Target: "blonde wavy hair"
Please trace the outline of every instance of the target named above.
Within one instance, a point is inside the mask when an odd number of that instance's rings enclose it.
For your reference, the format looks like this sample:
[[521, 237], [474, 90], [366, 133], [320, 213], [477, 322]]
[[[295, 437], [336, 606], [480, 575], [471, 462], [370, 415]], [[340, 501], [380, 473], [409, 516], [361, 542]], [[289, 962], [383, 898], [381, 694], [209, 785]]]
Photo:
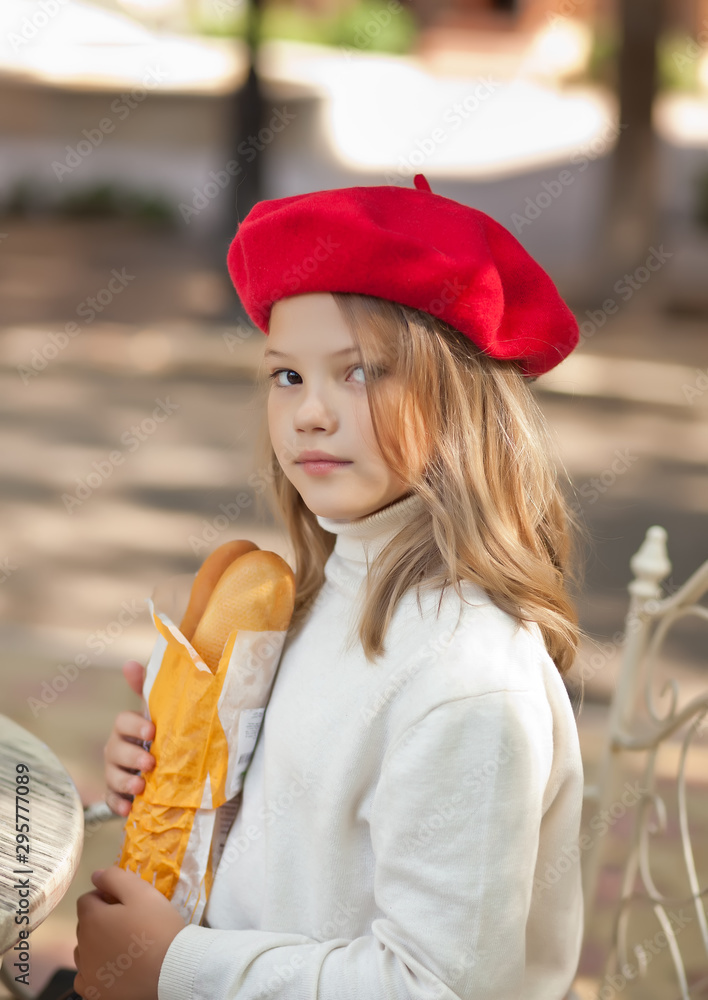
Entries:
[[[467, 579], [482, 588], [493, 602], [518, 622], [537, 621], [548, 652], [562, 676], [572, 667], [582, 632], [568, 586], [581, 584], [580, 540], [588, 536], [561, 492], [549, 430], [530, 387], [514, 362], [491, 359], [458, 331], [427, 313], [378, 298], [351, 293], [334, 293], [335, 300], [361, 351], [374, 433], [389, 467], [423, 500], [423, 510], [400, 530], [370, 566], [357, 634], [369, 661], [385, 653], [385, 634], [399, 600], [415, 586], [453, 587], [462, 600], [460, 582]], [[300, 630], [324, 581], [324, 567], [336, 537], [322, 529], [282, 470], [268, 441], [266, 446], [276, 507], [283, 519], [294, 550], [296, 578], [296, 604], [289, 635]]]

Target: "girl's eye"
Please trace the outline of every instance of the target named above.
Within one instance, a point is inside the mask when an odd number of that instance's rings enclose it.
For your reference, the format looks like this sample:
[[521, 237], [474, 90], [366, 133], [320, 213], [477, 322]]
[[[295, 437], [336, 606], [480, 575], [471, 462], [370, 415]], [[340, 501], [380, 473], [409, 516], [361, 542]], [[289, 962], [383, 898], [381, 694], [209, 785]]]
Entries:
[[352, 369], [353, 381], [363, 384], [370, 382], [384, 375], [386, 370], [380, 366], [374, 366], [370, 369], [368, 379], [363, 365], [359, 365]]
[[[302, 381], [301, 377], [296, 371], [289, 369], [278, 369], [268, 375], [268, 379], [275, 385], [281, 387], [285, 387], [297, 384]], [[370, 371], [368, 380], [363, 365], [358, 365], [351, 369], [349, 376], [353, 381], [359, 384], [365, 384], [385, 374], [385, 369], [375, 365]]]
[[[296, 384], [289, 378], [292, 376], [299, 380], [300, 376], [294, 370], [280, 369], [269, 374], [268, 378], [276, 385], [282, 387], [289, 385]], [[285, 375], [285, 380], [280, 377]]]

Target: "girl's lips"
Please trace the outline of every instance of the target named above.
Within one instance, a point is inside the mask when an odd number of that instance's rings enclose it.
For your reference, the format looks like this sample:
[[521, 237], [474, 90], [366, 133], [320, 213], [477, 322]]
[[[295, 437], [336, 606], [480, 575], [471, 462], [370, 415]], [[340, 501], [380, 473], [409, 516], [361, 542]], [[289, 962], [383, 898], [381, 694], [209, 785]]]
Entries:
[[349, 461], [343, 461], [318, 459], [303, 461], [298, 463], [306, 473], [313, 475], [323, 475], [335, 470], [353, 464]]

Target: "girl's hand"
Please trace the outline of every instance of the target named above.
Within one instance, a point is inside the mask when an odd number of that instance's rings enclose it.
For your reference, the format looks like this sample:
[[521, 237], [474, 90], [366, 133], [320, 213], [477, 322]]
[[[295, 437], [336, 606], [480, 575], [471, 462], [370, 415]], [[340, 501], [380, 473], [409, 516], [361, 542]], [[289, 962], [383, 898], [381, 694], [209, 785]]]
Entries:
[[77, 946], [73, 952], [77, 971], [73, 986], [74, 990], [87, 1000], [98, 1000], [110, 990], [110, 1000], [157, 1000], [157, 989], [160, 971], [166, 952], [176, 936], [186, 925], [171, 903], [151, 885], [134, 873], [114, 866], [94, 873], [91, 878], [97, 890], [81, 895], [77, 901]]
[[[145, 781], [138, 772], [151, 770], [155, 765], [155, 757], [140, 746], [141, 740], [153, 740], [156, 726], [137, 711], [124, 711], [118, 715], [109, 739], [104, 748], [104, 770], [107, 787], [106, 801], [113, 812], [126, 817], [129, 813], [133, 796], [142, 792], [145, 786]], [[135, 660], [124, 663], [123, 672], [134, 693], [141, 694], [144, 680], [144, 667]]]

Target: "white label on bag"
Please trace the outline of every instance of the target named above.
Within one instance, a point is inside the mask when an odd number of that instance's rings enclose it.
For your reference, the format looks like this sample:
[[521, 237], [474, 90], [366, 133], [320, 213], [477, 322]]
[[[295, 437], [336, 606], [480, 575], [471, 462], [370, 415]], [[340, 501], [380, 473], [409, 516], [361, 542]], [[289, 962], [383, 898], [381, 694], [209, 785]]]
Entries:
[[251, 758], [264, 714], [265, 708], [243, 709], [239, 719], [237, 755], [237, 767], [239, 771], [246, 768]]

